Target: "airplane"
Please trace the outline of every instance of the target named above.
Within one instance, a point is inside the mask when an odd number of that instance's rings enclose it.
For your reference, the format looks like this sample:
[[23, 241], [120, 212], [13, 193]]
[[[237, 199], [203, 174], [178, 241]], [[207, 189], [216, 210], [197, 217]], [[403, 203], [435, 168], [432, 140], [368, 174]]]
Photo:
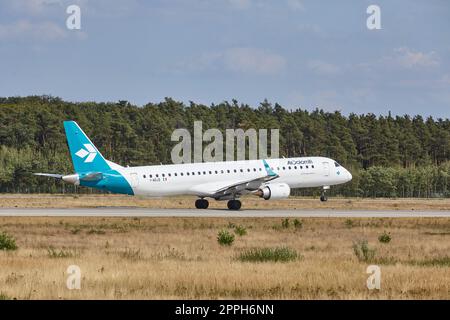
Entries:
[[125, 167], [105, 159], [99, 151], [75, 121], [63, 121], [69, 149], [75, 173], [67, 175], [46, 173], [35, 173], [35, 175], [55, 178], [71, 184], [98, 189], [120, 194], [153, 196], [190, 195], [198, 197], [194, 204], [197, 209], [207, 209], [209, 205], [207, 198], [218, 200], [227, 200], [227, 207], [231, 210], [239, 210], [241, 206], [240, 196], [247, 194], [253, 194], [267, 200], [288, 198], [292, 188], [319, 187], [323, 188], [320, 200], [327, 201], [326, 191], [332, 186], [342, 184], [351, 180], [352, 176], [350, 172], [333, 159], [322, 157], [306, 157], [218, 162], [211, 162]]

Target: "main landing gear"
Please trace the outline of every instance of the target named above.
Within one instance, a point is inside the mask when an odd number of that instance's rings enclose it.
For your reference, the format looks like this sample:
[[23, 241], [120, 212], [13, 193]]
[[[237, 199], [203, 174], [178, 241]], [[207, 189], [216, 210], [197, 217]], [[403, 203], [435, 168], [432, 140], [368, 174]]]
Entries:
[[[236, 199], [232, 200], [229, 200], [227, 204], [228, 209], [233, 210], [240, 210], [241, 206], [241, 201]], [[198, 209], [207, 209], [209, 205], [209, 204], [208, 200], [201, 198], [202, 199], [197, 199], [195, 202], [195, 207]]]
[[322, 192], [322, 193], [320, 197], [320, 201], [324, 202], [328, 200], [328, 198], [326, 194], [326, 191], [330, 189], [330, 187], [328, 186], [324, 186]]
[[195, 205], [197, 209], [207, 209], [209, 205], [209, 204], [208, 200], [204, 199], [198, 199], [195, 201]]
[[227, 204], [228, 209], [233, 210], [239, 210], [241, 207], [241, 202], [242, 201], [234, 199], [236, 200], [229, 200]]

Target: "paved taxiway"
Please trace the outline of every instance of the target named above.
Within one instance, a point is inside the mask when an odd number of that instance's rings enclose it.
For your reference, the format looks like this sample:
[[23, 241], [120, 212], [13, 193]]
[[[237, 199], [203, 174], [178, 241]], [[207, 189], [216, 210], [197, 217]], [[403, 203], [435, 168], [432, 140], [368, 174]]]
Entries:
[[73, 216], [82, 217], [182, 217], [340, 217], [347, 218], [370, 217], [437, 217], [450, 218], [450, 211], [438, 211], [390, 210], [289, 210], [250, 210], [230, 211], [226, 209], [209, 209], [205, 210], [191, 209], [156, 209], [117, 207], [101, 207], [97, 208], [42, 209], [36, 208], [0, 208], [0, 217], [11, 216], [20, 216], [33, 217], [44, 216], [67, 217]]

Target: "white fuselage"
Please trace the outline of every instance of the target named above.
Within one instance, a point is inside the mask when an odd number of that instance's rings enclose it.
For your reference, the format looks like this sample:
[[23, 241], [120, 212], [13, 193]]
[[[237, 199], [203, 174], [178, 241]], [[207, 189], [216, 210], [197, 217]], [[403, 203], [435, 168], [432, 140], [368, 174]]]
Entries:
[[[159, 196], [187, 194], [201, 196], [209, 196], [216, 190], [222, 187], [266, 176], [267, 173], [262, 160], [215, 162], [165, 165], [130, 167], [124, 167], [116, 168], [130, 183], [135, 195]], [[350, 172], [333, 160], [325, 157], [302, 157], [298, 158], [267, 159], [268, 166], [280, 177], [266, 183], [271, 184], [287, 183], [290, 188], [323, 187], [345, 183], [352, 179]]]

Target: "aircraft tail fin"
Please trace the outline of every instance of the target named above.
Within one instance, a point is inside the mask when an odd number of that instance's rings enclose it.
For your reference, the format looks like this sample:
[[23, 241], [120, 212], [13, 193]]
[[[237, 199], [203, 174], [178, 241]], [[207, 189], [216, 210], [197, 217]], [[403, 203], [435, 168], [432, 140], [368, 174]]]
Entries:
[[67, 140], [71, 157], [75, 172], [77, 173], [84, 172], [104, 172], [111, 169], [110, 162], [106, 160], [87, 136], [75, 121], [64, 121], [64, 126]]

